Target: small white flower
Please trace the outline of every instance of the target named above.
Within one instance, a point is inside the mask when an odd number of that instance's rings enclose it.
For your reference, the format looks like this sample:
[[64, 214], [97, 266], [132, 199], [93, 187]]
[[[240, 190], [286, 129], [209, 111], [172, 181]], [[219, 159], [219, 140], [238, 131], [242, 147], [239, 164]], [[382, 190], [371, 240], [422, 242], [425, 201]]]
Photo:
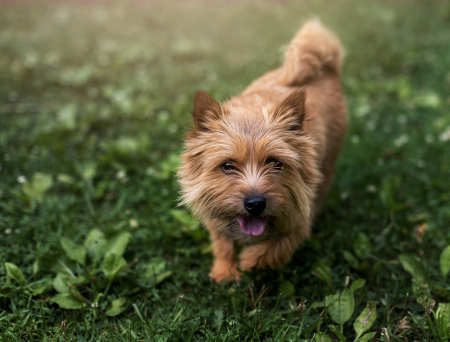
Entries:
[[27, 180], [25, 176], [22, 175], [18, 177], [17, 180], [18, 182], [22, 184], [22, 183], [26, 183]]
[[409, 138], [406, 134], [402, 135], [394, 141], [394, 146], [396, 147], [400, 147], [404, 145], [409, 141]]
[[94, 308], [97, 308], [98, 306], [98, 302], [95, 302], [90, 305]]
[[120, 180], [125, 179], [126, 177], [126, 172], [123, 170], [121, 170], [116, 173], [116, 178]]
[[5, 229], [4, 233], [5, 231], [5, 234], [11, 234], [12, 230], [11, 228], [6, 228], [8, 229]]
[[135, 219], [133, 218], [129, 220], [129, 223], [132, 228], [134, 228], [138, 227], [138, 221]]
[[366, 191], [371, 193], [375, 193], [377, 189], [376, 188], [374, 185], [371, 184], [366, 187]]

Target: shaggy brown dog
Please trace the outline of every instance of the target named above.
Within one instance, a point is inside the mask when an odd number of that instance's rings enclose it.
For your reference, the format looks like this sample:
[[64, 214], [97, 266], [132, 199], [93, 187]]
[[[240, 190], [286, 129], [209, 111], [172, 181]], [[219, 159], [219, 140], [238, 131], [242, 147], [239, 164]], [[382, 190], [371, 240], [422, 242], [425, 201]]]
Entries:
[[[239, 279], [238, 267], [242, 270], [279, 268], [289, 261], [295, 250], [310, 234], [310, 227], [314, 216], [325, 197], [332, 181], [335, 163], [344, 138], [347, 125], [346, 107], [339, 79], [343, 51], [337, 38], [317, 21], [310, 21], [298, 32], [286, 51], [284, 63], [280, 68], [270, 72], [255, 81], [240, 95], [222, 104], [215, 101], [205, 92], [197, 90], [193, 114], [195, 128], [186, 137], [186, 150], [182, 157], [182, 165], [179, 172], [183, 202], [194, 205], [196, 215], [205, 223], [212, 239], [214, 260], [211, 275], [215, 281]], [[233, 241], [246, 245], [237, 260], [233, 246]]]

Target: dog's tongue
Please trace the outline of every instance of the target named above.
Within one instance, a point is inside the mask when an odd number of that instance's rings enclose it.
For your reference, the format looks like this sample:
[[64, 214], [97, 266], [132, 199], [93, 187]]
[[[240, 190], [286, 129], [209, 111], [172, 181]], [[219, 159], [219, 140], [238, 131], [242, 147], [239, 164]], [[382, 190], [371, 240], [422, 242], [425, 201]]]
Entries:
[[240, 215], [237, 219], [240, 225], [242, 230], [246, 235], [251, 236], [257, 236], [261, 235], [264, 231], [267, 219], [266, 218], [262, 218], [250, 216], [246, 216]]

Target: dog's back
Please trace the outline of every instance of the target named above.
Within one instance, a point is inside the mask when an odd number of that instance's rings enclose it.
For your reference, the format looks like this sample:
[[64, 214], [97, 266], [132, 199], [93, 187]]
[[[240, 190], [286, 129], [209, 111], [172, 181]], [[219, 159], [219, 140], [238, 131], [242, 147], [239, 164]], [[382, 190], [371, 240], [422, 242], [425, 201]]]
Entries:
[[344, 53], [338, 38], [317, 20], [311, 20], [306, 23], [297, 33], [287, 48], [282, 66], [278, 69], [269, 72], [253, 82], [240, 96], [246, 97], [259, 96], [256, 94], [270, 92], [273, 100], [280, 101], [293, 91], [304, 88], [306, 92], [306, 101], [307, 119], [304, 126], [304, 130], [314, 135], [317, 146], [323, 179], [317, 190], [317, 204], [314, 209], [316, 213], [329, 190], [333, 176], [335, 163], [343, 141], [348, 123], [345, 101], [340, 83], [341, 69]]

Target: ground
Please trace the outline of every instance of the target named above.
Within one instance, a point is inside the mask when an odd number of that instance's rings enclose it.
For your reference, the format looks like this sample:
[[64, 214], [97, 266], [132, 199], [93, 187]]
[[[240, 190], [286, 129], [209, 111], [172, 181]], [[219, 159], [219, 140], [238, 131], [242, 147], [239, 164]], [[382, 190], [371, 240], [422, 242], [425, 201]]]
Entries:
[[[14, 1], [0, 2], [0, 341], [133, 341], [350, 341], [370, 332], [362, 340], [397, 341], [446, 341], [449, 335], [450, 299], [449, 267], [450, 177], [450, 3], [443, 1], [215, 1], [37, 2]], [[291, 262], [281, 270], [246, 274], [241, 284], [214, 284], [208, 276], [212, 261], [209, 236], [185, 207], [177, 208], [178, 188], [175, 173], [195, 89], [204, 89], [221, 101], [242, 91], [253, 79], [280, 64], [283, 49], [304, 21], [316, 15], [341, 38], [346, 51], [342, 80], [352, 121], [329, 197], [313, 228], [313, 236], [297, 252]]]

